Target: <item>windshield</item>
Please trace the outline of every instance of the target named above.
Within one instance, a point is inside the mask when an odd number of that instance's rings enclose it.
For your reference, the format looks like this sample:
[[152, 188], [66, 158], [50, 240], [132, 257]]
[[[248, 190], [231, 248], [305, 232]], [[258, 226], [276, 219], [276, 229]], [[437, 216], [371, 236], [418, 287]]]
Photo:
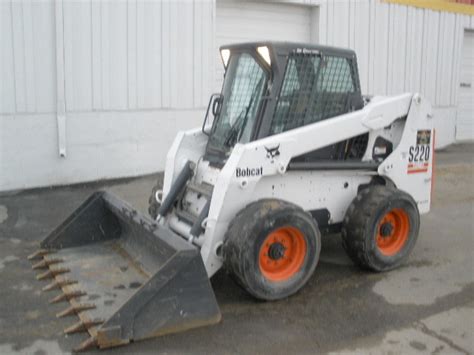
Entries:
[[231, 56], [226, 73], [222, 94], [223, 98], [222, 108], [214, 124], [212, 132], [209, 139], [208, 148], [229, 154], [230, 148], [237, 143], [246, 143], [250, 141], [252, 132], [258, 109], [259, 104], [266, 86], [267, 76], [264, 70], [250, 54], [246, 53], [239, 53]]

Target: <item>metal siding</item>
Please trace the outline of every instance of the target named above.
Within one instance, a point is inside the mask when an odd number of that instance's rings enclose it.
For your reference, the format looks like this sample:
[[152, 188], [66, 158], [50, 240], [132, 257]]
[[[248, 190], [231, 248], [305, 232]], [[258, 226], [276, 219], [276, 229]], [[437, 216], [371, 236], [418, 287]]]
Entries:
[[215, 91], [220, 91], [222, 85], [224, 70], [217, 48], [222, 45], [227, 44], [246, 41], [271, 40], [307, 42], [311, 41], [311, 31], [312, 9], [310, 6], [276, 3], [254, 2], [222, 1], [218, 1], [216, 5], [216, 47], [214, 56], [216, 63], [216, 79], [214, 87]]
[[162, 85], [162, 107], [171, 107], [170, 79], [171, 76], [170, 71], [170, 49], [171, 45], [170, 26], [170, 6], [169, 2], [163, 2], [161, 10], [162, 45]]
[[102, 88], [102, 76], [101, 53], [102, 46], [101, 39], [101, 30], [102, 4], [97, 1], [93, 1], [91, 5], [91, 46], [93, 55], [92, 56], [92, 66], [91, 70], [92, 82], [91, 92], [92, 96], [93, 110], [102, 110], [103, 108], [102, 101], [103, 103]]
[[377, 4], [373, 1], [369, 1], [369, 12], [368, 16], [369, 26], [369, 45], [368, 62], [364, 63], [358, 63], [359, 67], [365, 65], [367, 66], [368, 76], [367, 91], [366, 89], [365, 93], [369, 93], [373, 92], [373, 89], [375, 85], [375, 71], [374, 73], [375, 57], [376, 54], [375, 49], [376, 28], [375, 17]]
[[337, 46], [349, 46], [357, 52], [360, 77], [363, 93], [371, 95], [390, 95], [403, 92], [420, 92], [432, 102], [434, 113], [434, 124], [438, 131], [437, 145], [441, 147], [453, 143], [457, 101], [459, 101], [459, 80], [460, 60], [463, 33], [465, 28], [473, 28], [474, 16], [467, 16], [449, 12], [443, 12], [374, 0], [342, 1], [324, 1], [319, 2], [320, 43]]
[[12, 7], [10, 2], [0, 2], [0, 65], [1, 73], [0, 102], [0, 112], [7, 113], [12, 113], [16, 111], [15, 92], [15, 66], [13, 48]]
[[137, 22], [142, 23], [138, 21], [137, 6], [137, 0], [127, 0], [127, 79], [128, 101], [128, 109], [132, 110], [137, 108], [137, 87], [138, 67], [137, 63], [138, 51], [138, 47], [140, 40], [140, 36], [138, 36], [138, 27]]
[[11, 6], [12, 8], [12, 21], [13, 41], [14, 67], [14, 71], [15, 73], [14, 78], [16, 102], [16, 112], [27, 112], [27, 96], [26, 89], [28, 85], [26, 75], [26, 67], [27, 63], [25, 59], [24, 30], [23, 21], [24, 23], [23, 14], [23, 4], [20, 2], [12, 2]]
[[[214, 52], [213, 39], [214, 1], [146, 2], [134, 0], [115, 2], [85, 1], [79, 2], [64, 2], [64, 40], [66, 103], [68, 111], [186, 108], [204, 107], [210, 91], [208, 80], [215, 75], [210, 68], [218, 59]], [[472, 16], [414, 8], [372, 0], [330, 2], [323, 0], [311, 4], [320, 3], [319, 42], [332, 45], [351, 46], [358, 54], [362, 86], [368, 94], [391, 93], [406, 90], [421, 90], [436, 106], [455, 106], [457, 98], [456, 80], [460, 63], [460, 50], [463, 30], [472, 26]], [[4, 1], [1, 5], [2, 27], [2, 97], [0, 108], [2, 113], [29, 112], [53, 112], [55, 108], [55, 65], [54, 2]], [[277, 3], [240, 3], [219, 1], [217, 33], [235, 33], [232, 38], [227, 35], [227, 39], [241, 40], [261, 31], [254, 23], [271, 21], [283, 24], [279, 26], [270, 26], [262, 35], [292, 40], [296, 35], [303, 41], [308, 40], [311, 24], [295, 12], [309, 12], [307, 7]], [[238, 32], [234, 30], [233, 20], [237, 14], [243, 24]], [[292, 35], [284, 24], [294, 24], [296, 19], [297, 25], [292, 25]], [[310, 4], [309, 0], [291, 2]], [[184, 48], [192, 53], [182, 53]]]
[[[88, 0], [78, 1], [46, 0], [37, 2], [13, 0], [0, 2], [0, 61], [2, 82], [0, 101], [0, 190], [45, 186], [108, 178], [139, 175], [163, 169], [167, 151], [177, 131], [200, 125], [214, 80], [215, 65], [214, 60], [215, 0], [187, 1], [157, 1], [125, 0], [116, 2]], [[64, 133], [67, 158], [59, 158], [58, 150], [60, 110], [64, 95], [66, 107]], [[56, 58], [64, 59], [64, 64]]]
[[405, 7], [391, 5], [390, 10], [389, 48], [388, 61], [387, 93], [391, 95], [399, 94], [404, 91], [405, 81], [404, 83], [405, 75], [405, 69], [406, 59], [408, 55], [406, 51], [406, 47], [407, 41], [406, 42], [407, 31], [406, 26], [407, 8]]
[[348, 1], [335, 1], [332, 2], [333, 10], [332, 24], [330, 21], [330, 25], [335, 29], [333, 35], [333, 40], [332, 45], [348, 48], [349, 44], [349, 37], [350, 31], [349, 27], [350, 21], [350, 7]]
[[[465, 31], [464, 36], [462, 50], [461, 67], [459, 81], [456, 83], [459, 88], [457, 117], [456, 128], [456, 138], [459, 140], [474, 140], [474, 31]], [[461, 83], [469, 85], [469, 87], [461, 87]]]
[[439, 12], [428, 10], [426, 12], [424, 33], [425, 33], [423, 48], [423, 52], [424, 74], [422, 80], [421, 91], [433, 104], [437, 104], [436, 100], [437, 68], [438, 63], [439, 31], [439, 20], [440, 16]]
[[405, 84], [404, 91], [408, 91], [412, 90], [420, 92], [421, 88], [421, 74], [423, 70], [422, 60], [423, 38], [424, 35], [423, 30], [423, 18], [424, 14], [422, 9], [414, 9], [414, 11], [408, 11], [407, 18], [407, 49], [405, 77]]
[[[207, 102], [214, 73], [214, 49], [213, 42], [215, 1], [199, 1], [157, 2], [131, 0], [114, 2], [85, 0], [80, 2], [63, 1], [64, 52], [66, 111], [74, 112], [174, 108], [202, 108]], [[2, 98], [0, 104], [0, 113], [29, 113], [52, 112], [56, 111], [56, 54], [54, 1], [46, 0], [41, 2], [21, 1], [4, 1], [0, 2], [1, 20], [1, 36]]]
[[355, 50], [359, 54], [357, 59], [359, 67], [359, 71], [361, 86], [363, 92], [368, 92], [369, 80], [369, 66], [370, 44], [370, 3], [367, 1], [359, 5], [356, 3], [352, 3], [351, 14], [353, 14], [353, 23], [351, 20], [351, 33], [353, 38], [351, 48]]
[[92, 77], [91, 73], [92, 67], [91, 56], [92, 58], [91, 41], [91, 2], [63, 2], [64, 20], [64, 43], [66, 102], [66, 111], [87, 111], [92, 109]]
[[178, 18], [179, 18], [178, 3], [176, 2], [170, 2], [170, 7], [169, 18], [170, 16], [169, 30], [170, 42], [168, 50], [169, 62], [170, 78], [168, 86], [165, 90], [169, 90], [170, 94], [170, 107], [178, 107], [178, 82], [176, 73], [177, 73], [179, 69], [178, 61], [179, 51], [178, 53], [179, 44], [179, 40], [178, 33], [180, 29]]
[[[208, 102], [210, 93], [213, 91], [215, 80], [216, 55], [212, 52], [215, 51], [215, 26], [216, 4], [214, 0], [202, 4], [203, 8], [202, 30], [201, 41], [203, 58], [202, 61], [202, 65], [200, 69], [198, 68], [202, 73], [201, 96], [200, 106], [205, 107]], [[211, 35], [204, 35], [206, 34], [213, 34]]]
[[374, 62], [369, 66], [372, 71], [373, 69], [374, 84], [372, 87], [372, 91], [367, 94], [387, 94], [388, 65], [389, 59], [388, 60], [389, 42], [389, 6], [378, 2], [375, 3], [375, 18], [373, 19], [375, 24], [375, 38], [373, 50], [374, 54]]
[[32, 28], [32, 36], [33, 44], [31, 53], [34, 57], [34, 74], [35, 80], [34, 92], [37, 112], [50, 112], [55, 111], [56, 105], [56, 86], [55, 79], [56, 75], [55, 44], [55, 34], [54, 5], [54, 1], [46, 1], [42, 2], [33, 2], [31, 6]]
[[[352, 48], [357, 52], [362, 88], [364, 92], [370, 94], [393, 94], [405, 91], [420, 91], [437, 107], [455, 106], [457, 88], [452, 84], [457, 74], [460, 52], [459, 47], [463, 29], [471, 26], [472, 16], [464, 16], [453, 13], [414, 8], [401, 5], [384, 3], [378, 0], [320, 2], [320, 42], [325, 44]], [[465, 18], [464, 23], [458, 19]]]
[[176, 21], [179, 27], [178, 32], [178, 40], [173, 44], [178, 48], [177, 57], [178, 69], [176, 74], [177, 83], [176, 94], [178, 98], [177, 102], [177, 106], [181, 108], [191, 108], [194, 106], [193, 79], [193, 65], [195, 52], [194, 49], [193, 18], [194, 4], [191, 2], [179, 2], [178, 7], [179, 21]]
[[436, 103], [440, 106], [451, 106], [451, 78], [454, 74], [453, 61], [454, 44], [455, 40], [454, 32], [455, 26], [455, 14], [444, 14], [441, 16], [440, 33], [440, 37], [439, 39], [442, 44], [439, 48], [438, 57], [438, 65], [436, 77], [438, 78], [436, 90]]
[[137, 85], [138, 107], [143, 108], [157, 108], [162, 107], [163, 103], [162, 98], [163, 86], [162, 73], [162, 30], [161, 23], [155, 19], [162, 19], [162, 4], [155, 2], [138, 2], [137, 17], [136, 23], [137, 25], [136, 35], [137, 57], [137, 61], [135, 69], [137, 73]]
[[319, 6], [319, 43], [324, 45], [327, 44], [328, 38], [328, 30], [327, 32], [328, 24], [328, 2], [327, 0], [323, 0]]
[[[104, 63], [106, 67], [103, 67], [103, 71], [109, 69], [109, 83], [104, 83], [110, 93], [110, 105], [107, 109], [113, 109], [124, 110], [128, 108], [128, 101], [127, 74], [128, 70], [127, 59], [127, 29], [128, 25], [127, 20], [127, 4], [124, 2], [108, 2], [109, 20], [109, 24], [108, 28], [104, 26], [106, 30], [103, 40], [109, 41], [109, 55], [108, 62]], [[152, 69], [150, 66], [148, 69]]]

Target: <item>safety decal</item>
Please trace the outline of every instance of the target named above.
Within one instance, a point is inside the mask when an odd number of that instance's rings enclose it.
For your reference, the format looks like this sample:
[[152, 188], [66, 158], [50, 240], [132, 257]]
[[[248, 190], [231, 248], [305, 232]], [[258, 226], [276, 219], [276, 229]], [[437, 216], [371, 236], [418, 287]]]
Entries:
[[418, 130], [416, 140], [416, 145], [410, 146], [409, 151], [408, 164], [407, 173], [409, 174], [424, 173], [428, 172], [430, 162], [431, 148], [430, 142], [431, 142], [431, 130]]

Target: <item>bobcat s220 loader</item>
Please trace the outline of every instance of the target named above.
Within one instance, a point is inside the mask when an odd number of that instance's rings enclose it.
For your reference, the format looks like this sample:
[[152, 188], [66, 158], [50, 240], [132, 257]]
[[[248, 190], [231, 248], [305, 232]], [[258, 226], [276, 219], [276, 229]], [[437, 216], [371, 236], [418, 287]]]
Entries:
[[390, 97], [362, 97], [355, 53], [349, 50], [295, 43], [260, 42], [225, 46], [220, 49], [226, 71], [222, 92], [212, 95], [202, 127], [178, 134], [168, 153], [163, 189], [155, 187], [150, 198], [150, 216], [143, 215], [108, 192], [98, 192], [92, 195], [41, 243], [41, 249], [30, 258], [37, 259], [34, 269], [44, 269], [38, 278], [52, 281], [44, 289], [62, 291], [52, 302], [68, 301], [71, 305], [57, 316], [77, 315], [80, 320], [64, 332], [86, 331], [91, 335], [77, 350], [93, 347], [107, 348], [142, 339], [218, 322], [221, 314], [208, 279], [224, 266], [242, 287], [258, 299], [277, 300], [294, 294], [309, 280], [317, 265], [321, 248], [321, 233], [341, 231], [344, 249], [355, 263], [366, 269], [383, 271], [398, 267], [414, 247], [419, 231], [420, 215], [430, 210], [434, 146], [434, 132], [430, 105], [421, 95], [408, 93]]

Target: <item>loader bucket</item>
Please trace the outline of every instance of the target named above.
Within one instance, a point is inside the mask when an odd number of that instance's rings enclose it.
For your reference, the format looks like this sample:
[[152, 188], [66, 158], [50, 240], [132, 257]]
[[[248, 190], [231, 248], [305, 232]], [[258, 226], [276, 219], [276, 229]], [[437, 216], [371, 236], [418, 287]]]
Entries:
[[80, 320], [64, 331], [68, 334], [82, 331], [90, 333], [90, 338], [81, 344], [75, 351], [87, 350], [92, 347], [106, 348], [125, 344], [134, 341], [215, 323], [220, 320], [220, 312], [198, 249], [165, 227], [151, 220], [108, 192], [97, 192], [92, 195], [41, 243], [41, 249], [29, 258], [38, 260], [32, 268], [43, 271], [36, 277], [41, 280], [49, 279], [51, 283], [42, 289], [46, 291], [56, 289], [62, 292], [50, 301], [71, 303], [58, 317], [77, 315]]

